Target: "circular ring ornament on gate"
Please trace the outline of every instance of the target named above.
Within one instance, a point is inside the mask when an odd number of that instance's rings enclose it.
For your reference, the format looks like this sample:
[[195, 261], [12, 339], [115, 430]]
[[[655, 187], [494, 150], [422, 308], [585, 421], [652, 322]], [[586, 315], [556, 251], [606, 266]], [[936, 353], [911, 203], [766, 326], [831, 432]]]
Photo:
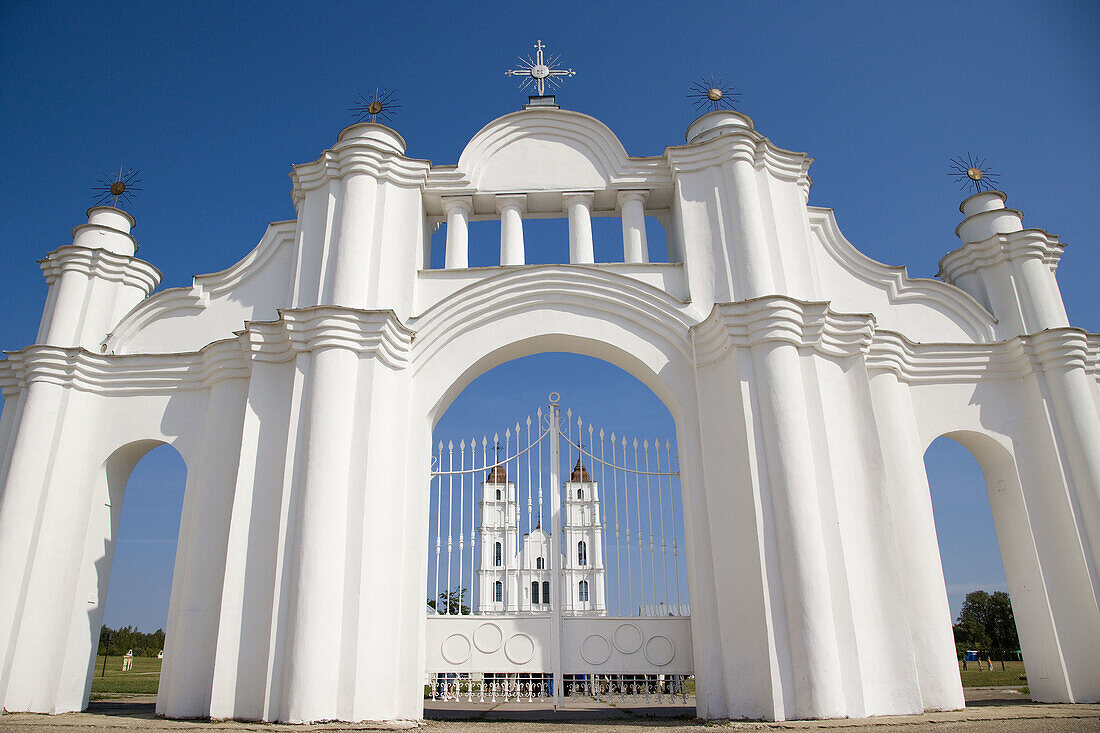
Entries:
[[672, 641], [668, 637], [661, 635], [651, 637], [646, 643], [644, 650], [644, 655], [648, 662], [658, 667], [664, 666], [671, 662], [675, 655], [675, 647]]
[[441, 645], [441, 655], [448, 662], [452, 664], [460, 664], [465, 662], [470, 658], [471, 650], [470, 642], [463, 634], [452, 634], [445, 639]]
[[503, 633], [500, 627], [496, 623], [486, 622], [477, 627], [473, 635], [473, 642], [475, 647], [481, 652], [488, 654], [496, 652], [500, 647], [503, 642]]
[[639, 628], [635, 624], [629, 623], [623, 623], [616, 628], [613, 634], [613, 642], [616, 649], [620, 652], [626, 654], [633, 654], [642, 646], [643, 636]]
[[517, 633], [510, 637], [504, 646], [504, 652], [509, 661], [515, 664], [524, 664], [530, 661], [533, 657], [535, 648], [534, 643], [531, 637], [524, 633]]
[[611, 653], [611, 646], [607, 638], [599, 634], [592, 634], [585, 638], [580, 649], [580, 655], [585, 662], [592, 665], [598, 665], [607, 661]]

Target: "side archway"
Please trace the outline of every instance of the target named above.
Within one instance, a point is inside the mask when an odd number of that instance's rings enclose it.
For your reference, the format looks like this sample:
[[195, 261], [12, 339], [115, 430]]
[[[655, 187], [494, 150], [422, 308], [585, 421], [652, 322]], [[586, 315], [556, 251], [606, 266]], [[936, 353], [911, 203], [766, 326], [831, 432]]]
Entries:
[[[1077, 635], [1074, 629], [1080, 623], [1070, 609], [1073, 599], [1056, 591], [1065, 581], [1066, 568], [1053, 567], [1045, 562], [1043, 548], [1053, 541], [1063, 545], [1069, 538], [1058, 539], [1047, 536], [1050, 508], [1036, 501], [1037, 486], [1028, 486], [1010, 440], [973, 429], [945, 431], [940, 437], [951, 439], [966, 448], [977, 461], [982, 471], [1012, 605], [1032, 699], [1039, 701], [1059, 701], [1079, 699], [1072, 688], [1074, 660], [1064, 653], [1065, 644], [1093, 643]], [[1055, 595], [1072, 602], [1058, 603]], [[1073, 558], [1073, 552], [1066, 552], [1063, 558]]]

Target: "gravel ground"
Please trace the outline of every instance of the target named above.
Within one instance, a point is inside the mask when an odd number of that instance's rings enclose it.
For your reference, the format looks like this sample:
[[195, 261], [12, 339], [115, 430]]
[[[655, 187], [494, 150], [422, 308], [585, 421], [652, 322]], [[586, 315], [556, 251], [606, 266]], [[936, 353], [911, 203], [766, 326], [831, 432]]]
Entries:
[[[701, 733], [706, 730], [750, 731], [763, 730], [838, 730], [848, 733], [894, 729], [908, 733], [940, 732], [1007, 733], [1070, 733], [1100, 731], [1100, 705], [1048, 705], [1032, 703], [1013, 688], [970, 688], [966, 690], [968, 706], [965, 710], [912, 716], [896, 716], [857, 720], [806, 721], [775, 723], [743, 722], [710, 723], [685, 717], [683, 709], [653, 707], [645, 710], [623, 710], [605, 706], [576, 709], [548, 718], [545, 710], [488, 706], [465, 714], [479, 719], [432, 719], [422, 723], [388, 724], [336, 724], [297, 726], [222, 721], [185, 721], [157, 719], [152, 696], [137, 696], [94, 702], [86, 712], [52, 716], [11, 712], [0, 717], [0, 731], [19, 733], [80, 733], [91, 730], [150, 733], [177, 731], [261, 731], [265, 733], [321, 731], [353, 731], [419, 729], [428, 733], [449, 733], [466, 730], [475, 733], [590, 733], [601, 732], [630, 733], [652, 730], [664, 733]], [[495, 720], [496, 716], [508, 716], [512, 720]]]

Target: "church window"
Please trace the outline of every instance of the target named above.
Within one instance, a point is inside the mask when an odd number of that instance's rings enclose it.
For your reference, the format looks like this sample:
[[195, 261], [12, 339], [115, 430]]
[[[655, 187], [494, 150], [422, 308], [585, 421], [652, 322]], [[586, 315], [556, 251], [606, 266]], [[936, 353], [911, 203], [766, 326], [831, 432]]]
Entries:
[[542, 593], [543, 603], [550, 604], [550, 585], [548, 581], [544, 581], [542, 584]]
[[499, 500], [502, 498], [502, 492], [500, 489], [496, 489], [496, 499]]
[[496, 581], [494, 585], [494, 602], [503, 602], [503, 585], [501, 581]]
[[589, 599], [589, 588], [588, 581], [581, 580], [579, 584], [579, 601], [583, 602], [587, 602]]
[[502, 564], [502, 545], [499, 541], [494, 544], [494, 566], [500, 567]]
[[583, 540], [578, 543], [578, 552], [577, 557], [579, 566], [587, 566], [587, 553], [586, 544]]
[[540, 557], [536, 558], [536, 569], [540, 569], [538, 570], [544, 569], [544, 558]]
[[540, 604], [539, 595], [539, 585], [538, 581], [533, 581], [531, 584], [531, 595], [533, 604]]
[[577, 499], [583, 499], [583, 490], [582, 488], [578, 488], [577, 493]]

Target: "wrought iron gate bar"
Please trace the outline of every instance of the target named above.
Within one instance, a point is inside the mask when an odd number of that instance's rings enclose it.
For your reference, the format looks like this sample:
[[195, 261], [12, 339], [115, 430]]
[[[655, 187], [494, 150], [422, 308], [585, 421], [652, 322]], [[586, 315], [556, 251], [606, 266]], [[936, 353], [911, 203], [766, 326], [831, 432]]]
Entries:
[[[511, 456], [505, 457], [492, 464], [487, 463], [483, 466], [467, 469], [441, 471], [431, 471], [431, 477], [464, 474], [475, 474], [481, 471], [486, 471], [516, 459], [525, 454], [540, 443], [550, 432], [548, 427], [533, 443], [529, 443], [525, 449]], [[476, 449], [474, 441], [470, 441], [471, 452]], [[442, 452], [443, 443], [440, 440], [439, 447], [440, 452]]]
[[[562, 439], [584, 455], [599, 463], [624, 472], [655, 476], [670, 476], [679, 478], [679, 472], [665, 472], [631, 469], [625, 466], [621, 466], [607, 462], [582, 448], [570, 440], [567, 435], [561, 435]], [[655, 445], [660, 441], [655, 441]], [[623, 438], [624, 442], [627, 439]]]
[[[672, 457], [672, 440], [629, 438], [598, 428], [558, 404], [556, 394], [548, 406], [491, 437], [438, 441], [430, 475], [428, 509], [435, 526], [435, 569], [429, 568], [429, 657], [426, 661], [425, 695], [437, 701], [552, 700], [557, 708], [568, 698], [590, 697], [637, 702], [688, 697], [684, 683], [691, 671], [690, 610], [680, 599], [678, 536], [683, 530], [675, 505], [680, 501], [680, 474]], [[664, 504], [667, 487], [670, 513], [665, 517]], [[614, 568], [609, 556], [614, 543]]]

